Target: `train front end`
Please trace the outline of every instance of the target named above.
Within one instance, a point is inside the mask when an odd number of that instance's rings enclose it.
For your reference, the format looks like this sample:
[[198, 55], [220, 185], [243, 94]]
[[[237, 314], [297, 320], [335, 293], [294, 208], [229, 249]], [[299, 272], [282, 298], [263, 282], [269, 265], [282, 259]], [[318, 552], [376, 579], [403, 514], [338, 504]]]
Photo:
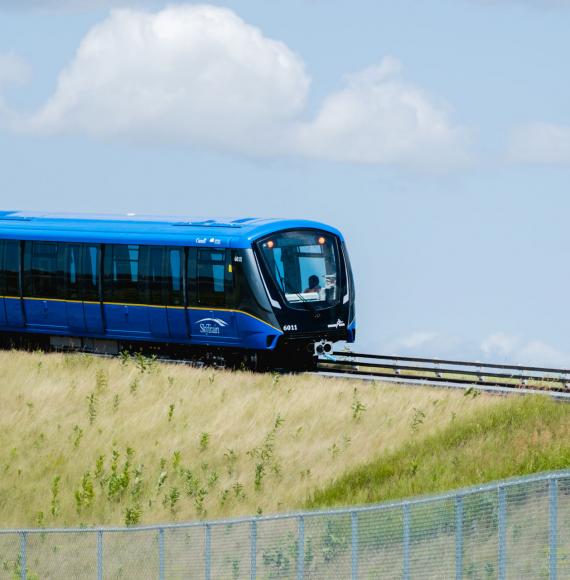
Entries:
[[255, 250], [274, 313], [283, 331], [278, 351], [288, 358], [294, 356], [296, 360], [313, 360], [315, 356], [331, 352], [333, 343], [339, 341], [354, 342], [356, 329], [355, 318], [355, 298], [354, 283], [346, 245], [339, 232], [332, 229], [323, 229], [310, 227], [278, 231], [257, 240], [254, 245]]

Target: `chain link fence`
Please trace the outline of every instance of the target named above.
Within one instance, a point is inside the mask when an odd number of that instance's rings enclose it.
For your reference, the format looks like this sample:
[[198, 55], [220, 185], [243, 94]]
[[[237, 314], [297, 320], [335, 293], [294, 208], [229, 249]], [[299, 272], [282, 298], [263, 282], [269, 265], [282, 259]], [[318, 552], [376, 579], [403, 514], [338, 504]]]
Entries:
[[45, 579], [206, 579], [399, 579], [541, 579], [570, 579], [570, 470], [500, 482], [438, 496], [357, 508], [231, 520], [132, 528], [0, 530], [0, 578], [36, 580]]

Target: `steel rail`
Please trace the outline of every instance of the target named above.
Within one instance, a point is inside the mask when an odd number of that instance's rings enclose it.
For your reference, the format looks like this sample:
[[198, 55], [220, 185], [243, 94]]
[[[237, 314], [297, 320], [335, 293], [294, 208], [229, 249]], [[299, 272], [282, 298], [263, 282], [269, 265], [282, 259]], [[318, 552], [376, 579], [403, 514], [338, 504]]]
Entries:
[[355, 353], [348, 351], [335, 351], [331, 354], [336, 356], [362, 358], [382, 360], [428, 363], [436, 365], [439, 364], [444, 364], [460, 366], [468, 366], [482, 368], [509, 369], [532, 372], [543, 372], [557, 374], [568, 374], [570, 377], [570, 369], [560, 369], [545, 367], [539, 367], [490, 363], [483, 363], [479, 361], [466, 361], [443, 359], [414, 357], [391, 355], [382, 355]]
[[[395, 379], [402, 381], [443, 384], [469, 385], [496, 388], [500, 388], [504, 391], [526, 391], [570, 394], [570, 370], [549, 368], [474, 362], [388, 355], [376, 355], [347, 352], [334, 352], [330, 358], [320, 358], [317, 367], [318, 372], [350, 377], [375, 377]], [[425, 364], [406, 365], [394, 364], [390, 362], [381, 363], [382, 360], [396, 362], [400, 361], [421, 363]], [[499, 369], [512, 371], [512, 373], [489, 371], [483, 369]], [[530, 374], [538, 372], [547, 373], [542, 375]], [[380, 362], [369, 362], [374, 359]], [[446, 367], [438, 366], [445, 363]], [[455, 366], [464, 368], [449, 368]]]
[[[349, 377], [368, 376], [403, 380], [494, 387], [504, 387], [513, 390], [532, 389], [543, 392], [557, 392], [570, 394], [570, 370], [562, 371], [555, 369], [542, 369], [553, 374], [568, 374], [568, 376], [545, 376], [499, 373], [447, 368], [375, 363], [358, 360], [346, 360], [346, 358], [355, 359], [361, 358], [387, 360], [423, 361], [436, 365], [443, 361], [436, 359], [424, 359], [416, 357], [403, 357], [359, 354], [347, 352], [334, 353], [335, 356], [345, 357], [345, 360], [319, 358], [316, 371]], [[224, 368], [199, 359], [177, 358], [162, 356], [144, 357], [153, 360], [157, 363], [183, 365], [200, 368]], [[444, 364], [455, 364], [463, 366], [471, 366], [478, 369], [485, 368], [496, 368], [518, 370], [534, 370], [542, 367], [530, 367], [449, 361]], [[92, 356], [107, 358], [118, 358], [119, 355], [96, 353], [86, 353]], [[408, 372], [415, 374], [401, 374]], [[520, 381], [515, 383], [508, 381]]]
[[437, 377], [421, 375], [413, 376], [405, 376], [382, 372], [368, 372], [350, 369], [344, 370], [319, 367], [318, 371], [322, 373], [338, 375], [340, 377], [346, 376], [373, 377], [396, 379], [401, 383], [407, 382], [452, 384], [471, 386], [491, 387], [496, 388], [500, 387], [505, 390], [516, 391], [555, 393], [566, 393], [570, 395], [570, 389], [561, 387], [555, 388], [547, 388], [532, 384], [510, 384], [503, 382], [494, 382], [478, 379], [474, 379], [447, 377]]
[[557, 383], [566, 382], [570, 382], [570, 378], [562, 379], [558, 377], [548, 376], [538, 376], [519, 374], [511, 374], [491, 372], [479, 372], [475, 370], [468, 370], [448, 368], [428, 368], [420, 366], [381, 364], [362, 362], [355, 362], [340, 360], [335, 362], [330, 361], [321, 361], [319, 362], [340, 366], [355, 366], [367, 368], [373, 368], [392, 369], [397, 374], [408, 371], [417, 372], [429, 372], [437, 375], [444, 374], [462, 375], [467, 376], [490, 377], [499, 379], [540, 382], [552, 382]]

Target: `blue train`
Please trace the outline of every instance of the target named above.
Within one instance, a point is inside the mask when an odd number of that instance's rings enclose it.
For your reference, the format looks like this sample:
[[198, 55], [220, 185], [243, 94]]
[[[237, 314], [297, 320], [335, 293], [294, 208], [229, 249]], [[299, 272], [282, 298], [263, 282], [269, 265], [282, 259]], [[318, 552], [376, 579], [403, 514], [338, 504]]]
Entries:
[[310, 365], [318, 353], [330, 351], [333, 341], [355, 341], [355, 294], [353, 277], [344, 239], [338, 230], [314, 221], [244, 218], [228, 220], [190, 219], [130, 215], [120, 216], [63, 215], [0, 211], [0, 338], [11, 344], [27, 343], [96, 352], [117, 353], [123, 349], [214, 356], [255, 365], [262, 364], [300, 367]]

